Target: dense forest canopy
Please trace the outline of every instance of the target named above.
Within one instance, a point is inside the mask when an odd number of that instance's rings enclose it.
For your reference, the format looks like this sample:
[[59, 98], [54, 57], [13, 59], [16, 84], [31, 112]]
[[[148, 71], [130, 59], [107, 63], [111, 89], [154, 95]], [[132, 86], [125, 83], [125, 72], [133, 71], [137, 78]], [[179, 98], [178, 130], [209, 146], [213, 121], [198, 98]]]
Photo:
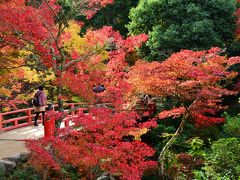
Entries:
[[227, 51], [232, 52], [236, 29], [236, 18], [235, 13], [237, 9], [237, 5], [236, 0], [205, 0], [201, 1], [189, 0], [141, 0], [136, 8], [131, 9], [130, 16], [129, 16], [131, 20], [128, 26], [130, 34], [134, 35], [142, 33], [146, 33], [150, 36], [145, 48], [141, 50], [143, 57], [149, 60], [163, 60], [170, 56], [172, 53], [180, 51], [182, 49], [201, 50], [216, 46], [227, 49]]

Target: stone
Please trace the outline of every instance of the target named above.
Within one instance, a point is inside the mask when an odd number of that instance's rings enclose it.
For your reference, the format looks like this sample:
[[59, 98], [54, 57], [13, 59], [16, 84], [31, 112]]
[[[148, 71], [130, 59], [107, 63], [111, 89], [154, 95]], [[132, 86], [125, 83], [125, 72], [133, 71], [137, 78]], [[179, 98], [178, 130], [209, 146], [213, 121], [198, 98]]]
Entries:
[[6, 174], [6, 169], [4, 164], [0, 163], [0, 175], [2, 175]]
[[5, 160], [0, 160], [0, 166], [4, 165], [5, 166], [6, 172], [10, 172], [11, 171], [15, 168], [16, 164], [17, 163]]
[[27, 153], [24, 152], [22, 153], [21, 153], [17, 155], [6, 157], [2, 158], [2, 160], [4, 160], [14, 162], [16, 163], [26, 161], [29, 154], [30, 153], [25, 152]]
[[104, 172], [104, 174], [103, 172], [101, 176], [96, 179], [98, 180], [115, 180], [115, 179], [110, 173], [106, 172]]
[[16, 162], [20, 161], [20, 155], [13, 155], [15, 156], [11, 156], [2, 158], [2, 160], [10, 161], [13, 162], [18, 163]]
[[29, 156], [29, 152], [23, 152], [21, 153], [20, 154], [20, 160], [21, 162], [26, 161]]

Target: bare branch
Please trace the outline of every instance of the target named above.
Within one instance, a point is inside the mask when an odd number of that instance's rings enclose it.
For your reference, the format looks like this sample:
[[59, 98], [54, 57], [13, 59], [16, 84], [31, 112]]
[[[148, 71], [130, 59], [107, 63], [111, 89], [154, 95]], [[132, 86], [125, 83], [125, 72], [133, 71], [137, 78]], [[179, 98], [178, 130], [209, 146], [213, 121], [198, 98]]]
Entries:
[[80, 5], [84, 3], [81, 1], [80, 2], [75, 4], [75, 7], [74, 5], [70, 11], [68, 11], [68, 13], [64, 16], [66, 17], [62, 19], [62, 22], [66, 22], [67, 18], [71, 17], [71, 15], [75, 13], [76, 9], [79, 8]]
[[44, 0], [44, 1], [47, 5], [49, 8], [53, 13], [58, 20], [60, 20], [58, 16], [54, 10], [50, 5], [47, 0]]
[[74, 63], [79, 62], [95, 54], [96, 53], [92, 52], [88, 54], [77, 59], [73, 60], [72, 60], [66, 64], [63, 68], [63, 69], [67, 69], [69, 67]]
[[16, 67], [12, 66], [7, 67], [5, 68], [10, 70], [13, 69], [17, 69], [23, 67], [36, 67], [34, 65], [30, 65], [24, 64], [25, 65], [15, 66]]

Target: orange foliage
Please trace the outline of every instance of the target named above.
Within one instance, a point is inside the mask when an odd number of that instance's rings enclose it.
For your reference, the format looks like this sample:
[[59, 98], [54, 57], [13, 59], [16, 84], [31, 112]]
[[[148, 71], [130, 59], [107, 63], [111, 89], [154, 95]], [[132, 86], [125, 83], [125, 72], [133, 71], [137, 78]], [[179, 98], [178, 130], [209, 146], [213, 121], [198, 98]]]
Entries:
[[[240, 57], [227, 58], [227, 57], [219, 55], [221, 49], [217, 48], [213, 48], [207, 51], [196, 51], [184, 50], [178, 53], [174, 54], [163, 62], [154, 62], [150, 63], [142, 61], [137, 61], [136, 65], [132, 67], [129, 73], [129, 80], [134, 87], [134, 91], [140, 94], [142, 93], [165, 98], [167, 97], [171, 97], [176, 100], [178, 105], [182, 105], [186, 106], [192, 104], [187, 108], [190, 112], [195, 124], [198, 126], [206, 126], [221, 122], [225, 119], [220, 118], [216, 119], [215, 116], [216, 112], [224, 108], [224, 107], [220, 105], [222, 95], [231, 95], [237, 93], [226, 89], [221, 85], [224, 81], [228, 81], [237, 76], [238, 72], [227, 71], [230, 66], [237, 63], [240, 63]], [[183, 109], [178, 107], [174, 107], [169, 111], [163, 112], [158, 115], [162, 118], [179, 115], [185, 112]], [[207, 116], [211, 113], [211, 117]]]
[[20, 68], [23, 64], [24, 63], [22, 59], [20, 58], [19, 57], [19, 52], [15, 49], [6, 46], [0, 49], [0, 76], [1, 74], [0, 83], [0, 107], [6, 107], [10, 108], [11, 107], [15, 107], [15, 102], [21, 102], [23, 101], [17, 99], [17, 94], [21, 88], [21, 84], [19, 80], [24, 78], [24, 69]]

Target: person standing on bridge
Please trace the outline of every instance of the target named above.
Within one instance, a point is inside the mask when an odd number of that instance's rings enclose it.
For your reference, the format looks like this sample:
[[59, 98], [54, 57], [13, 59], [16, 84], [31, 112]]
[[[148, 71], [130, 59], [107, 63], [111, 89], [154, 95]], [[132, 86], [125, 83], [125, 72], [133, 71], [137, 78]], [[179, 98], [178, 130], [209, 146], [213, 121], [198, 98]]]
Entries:
[[35, 113], [36, 115], [34, 121], [34, 126], [38, 126], [37, 121], [38, 118], [40, 113], [42, 113], [42, 117], [43, 123], [44, 126], [45, 107], [47, 103], [47, 98], [44, 92], [43, 91], [43, 87], [44, 86], [40, 85], [37, 92], [35, 93], [34, 97], [37, 101], [34, 106], [35, 106]]

